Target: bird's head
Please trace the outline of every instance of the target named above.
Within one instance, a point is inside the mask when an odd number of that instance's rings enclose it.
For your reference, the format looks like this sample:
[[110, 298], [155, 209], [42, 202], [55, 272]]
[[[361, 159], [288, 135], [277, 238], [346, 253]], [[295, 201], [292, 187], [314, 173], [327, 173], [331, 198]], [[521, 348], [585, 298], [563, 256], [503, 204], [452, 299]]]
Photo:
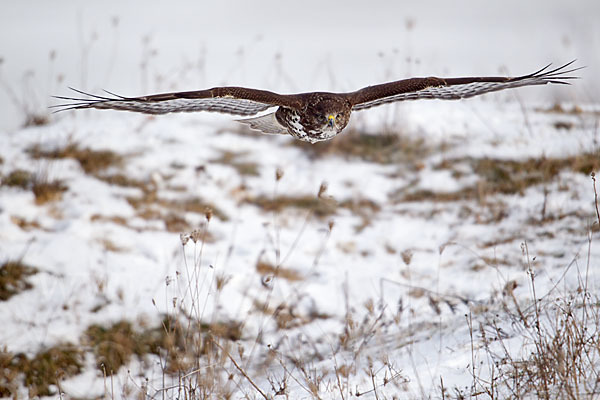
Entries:
[[345, 128], [349, 121], [351, 110], [351, 106], [344, 100], [336, 98], [321, 98], [320, 101], [315, 102], [311, 110], [311, 115], [314, 115], [315, 121], [315, 125], [325, 132], [330, 132], [336, 134], [340, 132]]

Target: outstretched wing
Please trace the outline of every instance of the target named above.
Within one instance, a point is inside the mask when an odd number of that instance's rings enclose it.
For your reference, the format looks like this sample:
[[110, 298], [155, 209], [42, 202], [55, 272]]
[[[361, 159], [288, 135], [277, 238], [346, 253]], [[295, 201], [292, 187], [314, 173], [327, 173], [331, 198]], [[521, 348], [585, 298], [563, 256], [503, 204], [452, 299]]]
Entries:
[[429, 77], [425, 78], [413, 78], [367, 87], [347, 94], [354, 110], [361, 110], [387, 103], [405, 100], [422, 99], [458, 99], [471, 97], [490, 92], [530, 85], [540, 85], [549, 83], [566, 84], [571, 79], [578, 79], [575, 77], [566, 75], [582, 68], [567, 69], [576, 61], [574, 60], [558, 68], [548, 71], [549, 65], [531, 74], [515, 77], [480, 77], [446, 78]]
[[84, 97], [76, 97], [54, 96], [56, 98], [69, 101], [70, 102], [50, 107], [57, 108], [56, 112], [74, 109], [90, 108], [123, 110], [151, 114], [162, 114], [176, 112], [210, 111], [243, 116], [250, 116], [276, 106], [298, 107], [298, 100], [293, 96], [283, 95], [267, 91], [240, 87], [218, 87], [210, 89], [197, 91], [167, 93], [138, 97], [124, 97], [110, 92], [106, 92], [108, 96], [98, 96], [70, 88]]

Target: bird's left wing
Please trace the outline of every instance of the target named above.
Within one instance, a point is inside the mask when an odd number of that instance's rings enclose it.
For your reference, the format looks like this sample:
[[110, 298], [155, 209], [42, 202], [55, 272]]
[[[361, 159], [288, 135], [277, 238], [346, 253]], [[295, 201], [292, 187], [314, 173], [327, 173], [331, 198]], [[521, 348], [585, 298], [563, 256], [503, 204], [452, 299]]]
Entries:
[[224, 113], [242, 116], [251, 116], [272, 107], [278, 106], [297, 107], [297, 101], [294, 96], [283, 95], [267, 91], [240, 87], [217, 87], [211, 89], [196, 91], [166, 93], [137, 97], [125, 97], [108, 92], [106, 96], [95, 95], [71, 88], [75, 92], [79, 93], [82, 97], [53, 96], [57, 99], [70, 101], [67, 103], [51, 106], [59, 111], [88, 108], [123, 110], [151, 114], [164, 114], [174, 112], [187, 112], [204, 111]]
[[531, 74], [515, 77], [479, 77], [445, 78], [432, 77], [422, 78], [413, 78], [367, 87], [347, 94], [348, 98], [353, 105], [352, 110], [361, 110], [387, 103], [405, 100], [422, 99], [447, 99], [445, 100], [467, 98], [490, 92], [530, 85], [540, 85], [549, 83], [566, 84], [571, 79], [578, 79], [575, 77], [566, 75], [582, 68], [567, 68], [575, 62], [574, 60], [558, 68], [549, 70], [549, 65]]

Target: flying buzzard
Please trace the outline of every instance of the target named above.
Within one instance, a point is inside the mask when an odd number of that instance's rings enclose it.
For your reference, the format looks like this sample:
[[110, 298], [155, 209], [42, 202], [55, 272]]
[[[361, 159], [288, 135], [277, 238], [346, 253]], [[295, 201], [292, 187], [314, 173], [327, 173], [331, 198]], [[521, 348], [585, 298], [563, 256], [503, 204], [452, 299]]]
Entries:
[[[509, 88], [550, 83], [563, 84], [576, 77], [566, 75], [581, 68], [568, 69], [575, 60], [550, 71], [549, 65], [531, 74], [515, 77], [413, 78], [366, 87], [353, 92], [343, 93], [315, 92], [285, 95], [262, 90], [239, 87], [219, 87], [197, 91], [167, 93], [138, 97], [125, 97], [106, 92], [110, 97], [94, 95], [70, 88], [86, 97], [82, 98], [57, 96], [54, 97], [73, 102], [54, 106], [60, 111], [87, 108], [124, 110], [152, 114], [163, 114], [173, 112], [211, 111], [249, 117], [237, 121], [248, 124], [251, 128], [270, 134], [289, 134], [297, 139], [313, 143], [333, 138], [345, 128], [352, 112], [391, 102], [416, 99], [460, 99]], [[268, 113], [261, 113], [272, 108], [277, 108]]]

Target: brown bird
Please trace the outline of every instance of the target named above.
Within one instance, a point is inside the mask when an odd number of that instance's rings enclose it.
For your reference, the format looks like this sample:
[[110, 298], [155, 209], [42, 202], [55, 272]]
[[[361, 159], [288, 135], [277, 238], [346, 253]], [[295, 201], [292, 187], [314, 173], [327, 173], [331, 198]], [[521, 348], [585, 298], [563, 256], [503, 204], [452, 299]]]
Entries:
[[[247, 124], [252, 128], [270, 134], [289, 134], [297, 139], [313, 143], [333, 138], [345, 128], [352, 112], [396, 101], [420, 99], [456, 99], [467, 98], [490, 92], [530, 85], [541, 85], [549, 83], [564, 84], [575, 77], [566, 75], [582, 68], [567, 69], [573, 64], [574, 60], [558, 68], [549, 70], [549, 65], [531, 74], [515, 77], [478, 77], [444, 78], [433, 77], [413, 78], [366, 87], [353, 92], [344, 93], [314, 92], [284, 95], [267, 91], [241, 87], [219, 87], [197, 91], [165, 93], [139, 97], [125, 97], [106, 91], [110, 97], [94, 95], [70, 88], [87, 97], [81, 98], [58, 96], [53, 97], [73, 102], [53, 106], [59, 111], [88, 108], [124, 110], [152, 114], [164, 114], [172, 112], [210, 111], [250, 117], [238, 121]], [[262, 115], [262, 111], [277, 107], [272, 111]]]

